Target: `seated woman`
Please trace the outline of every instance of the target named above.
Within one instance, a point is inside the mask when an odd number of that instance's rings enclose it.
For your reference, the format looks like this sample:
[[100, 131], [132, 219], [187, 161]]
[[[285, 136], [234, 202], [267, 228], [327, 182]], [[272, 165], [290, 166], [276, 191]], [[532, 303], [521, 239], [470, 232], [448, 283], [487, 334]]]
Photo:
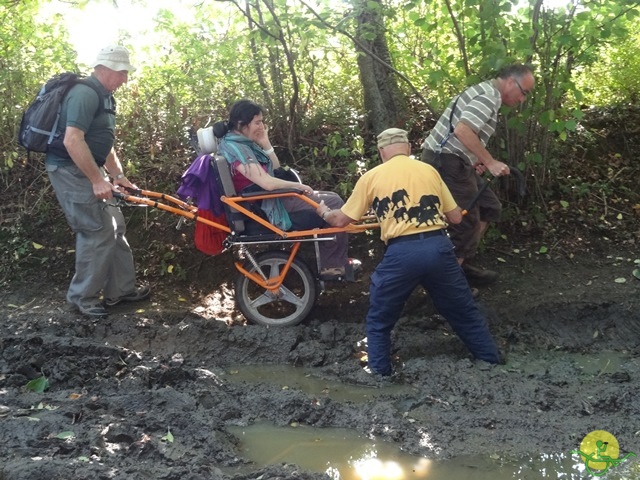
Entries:
[[[298, 189], [318, 203], [322, 200], [330, 209], [338, 209], [345, 203], [338, 195], [332, 192], [315, 191], [307, 185], [278, 178], [274, 174], [274, 170], [281, 166], [268, 137], [267, 128], [263, 120], [264, 111], [261, 106], [249, 100], [238, 100], [231, 108], [228, 121], [215, 123], [214, 134], [221, 139], [217, 152], [226, 158], [227, 162], [231, 165], [233, 182], [237, 192], [248, 191], [259, 189], [269, 191], [280, 189]], [[329, 227], [311, 205], [294, 196], [262, 200], [261, 207], [271, 223], [283, 230], [306, 230], [316, 228]], [[330, 280], [345, 276], [347, 267], [359, 267], [360, 261], [347, 259], [348, 241], [347, 233], [335, 233], [335, 241], [319, 241], [320, 264], [321, 268], [320, 275], [321, 279]]]

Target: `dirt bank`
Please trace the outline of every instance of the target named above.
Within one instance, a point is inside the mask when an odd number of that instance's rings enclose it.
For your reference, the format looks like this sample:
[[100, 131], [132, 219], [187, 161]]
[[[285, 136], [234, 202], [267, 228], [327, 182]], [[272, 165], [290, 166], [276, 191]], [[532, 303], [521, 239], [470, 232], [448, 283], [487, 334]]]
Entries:
[[[63, 300], [66, 285], [14, 285], [0, 294], [0, 404], [8, 407], [0, 412], [0, 479], [192, 479], [231, 478], [224, 468], [246, 462], [239, 451], [239, 439], [227, 431], [230, 425], [248, 425], [264, 419], [282, 427], [294, 422], [319, 427], [343, 427], [396, 444], [404, 451], [432, 459], [494, 453], [498, 444], [503, 455], [518, 457], [535, 453], [570, 453], [588, 432], [599, 429], [613, 433], [624, 451], [638, 450], [640, 370], [640, 282], [630, 276], [639, 252], [612, 246], [609, 251], [541, 254], [528, 250], [488, 251], [481, 258], [483, 264], [502, 273], [498, 284], [483, 291], [479, 301], [508, 360], [505, 366], [491, 366], [471, 361], [463, 346], [434, 311], [426, 294], [415, 291], [393, 336], [401, 374], [400, 382], [415, 388], [405, 396], [379, 397], [363, 403], [336, 401], [278, 385], [229, 381], [229, 366], [243, 364], [290, 364], [309, 368], [319, 377], [354, 384], [374, 384], [358, 360], [367, 304], [367, 274], [360, 283], [323, 294], [309, 319], [299, 326], [281, 329], [242, 324], [231, 304], [230, 283], [222, 280], [206, 299], [196, 293], [208, 288], [196, 278], [187, 290], [164, 290], [161, 282], [155, 283], [152, 301], [134, 307], [120, 306], [107, 320], [91, 321], [67, 310]], [[327, 478], [291, 466], [257, 467], [249, 474], [236, 474], [234, 479]], [[50, 385], [42, 394], [26, 390], [26, 383], [44, 374]], [[370, 274], [375, 258], [364, 265]]]

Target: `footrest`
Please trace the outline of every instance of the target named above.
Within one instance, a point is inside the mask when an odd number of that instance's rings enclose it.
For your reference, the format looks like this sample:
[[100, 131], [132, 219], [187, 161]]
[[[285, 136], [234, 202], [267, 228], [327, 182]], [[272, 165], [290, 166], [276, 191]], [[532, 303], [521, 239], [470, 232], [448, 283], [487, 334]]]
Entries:
[[251, 243], [268, 242], [279, 241], [286, 242], [288, 239], [283, 239], [280, 235], [272, 234], [263, 234], [261, 235], [250, 235], [232, 236], [227, 239], [232, 243], [239, 243], [244, 242]]

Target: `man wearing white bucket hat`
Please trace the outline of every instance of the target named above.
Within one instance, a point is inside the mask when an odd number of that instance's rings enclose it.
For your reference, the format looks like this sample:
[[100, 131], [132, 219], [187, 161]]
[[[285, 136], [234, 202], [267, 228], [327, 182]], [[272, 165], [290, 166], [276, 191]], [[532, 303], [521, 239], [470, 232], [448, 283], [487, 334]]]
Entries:
[[108, 313], [105, 306], [112, 306], [124, 301], [136, 301], [146, 299], [150, 294], [149, 286], [137, 286], [133, 256], [125, 235], [125, 222], [120, 209], [113, 204], [113, 189], [118, 186], [135, 187], [125, 176], [120, 160], [114, 151], [115, 129], [115, 100], [111, 94], [128, 80], [128, 74], [136, 70], [130, 62], [128, 49], [115, 44], [101, 49], [93, 66], [94, 70], [91, 76], [71, 88], [63, 101], [60, 118], [61, 134], [51, 143], [46, 156], [46, 168], [52, 185], [69, 224], [76, 235], [76, 258], [75, 273], [67, 293], [67, 300], [87, 316], [95, 318], [105, 317]]

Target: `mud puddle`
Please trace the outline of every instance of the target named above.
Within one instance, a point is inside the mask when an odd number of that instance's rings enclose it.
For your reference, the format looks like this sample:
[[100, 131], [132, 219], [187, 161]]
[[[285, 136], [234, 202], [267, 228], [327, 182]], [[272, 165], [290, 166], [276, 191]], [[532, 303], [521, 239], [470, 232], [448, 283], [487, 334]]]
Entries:
[[[557, 478], [577, 480], [592, 477], [578, 455], [569, 452], [534, 454], [526, 457], [510, 458], [503, 456], [498, 444], [494, 446], [495, 453], [487, 455], [460, 456], [446, 461], [440, 461], [404, 453], [398, 447], [387, 442], [366, 438], [350, 430], [335, 428], [322, 429], [299, 425], [281, 428], [264, 422], [246, 427], [230, 427], [229, 431], [240, 439], [239, 454], [253, 462], [253, 466], [248, 466], [224, 469], [226, 473], [233, 475], [244, 471], [249, 472], [252, 468], [285, 463], [298, 465], [306, 470], [325, 474], [332, 480], [420, 480], [511, 480], [515, 479], [538, 480]], [[607, 474], [608, 479], [631, 478], [629, 464]]]
[[330, 379], [319, 378], [319, 372], [313, 369], [288, 365], [250, 365], [238, 364], [225, 369], [226, 375], [221, 378], [231, 383], [246, 382], [252, 384], [261, 383], [275, 385], [284, 390], [297, 389], [310, 396], [325, 398], [329, 398], [335, 401], [342, 402], [364, 403], [382, 395], [398, 396], [416, 393], [416, 389], [409, 385], [397, 384], [382, 385], [379, 388], [350, 384]]
[[[526, 456], [506, 455], [498, 443], [486, 449], [494, 452], [484, 455], [458, 455], [446, 460], [437, 460], [407, 453], [397, 444], [344, 428], [316, 428], [296, 422], [284, 427], [265, 422], [258, 422], [247, 426], [229, 426], [228, 431], [239, 439], [237, 454], [252, 464], [223, 470], [232, 475], [271, 465], [294, 464], [308, 471], [323, 473], [333, 480], [409, 480], [413, 479], [448, 480], [493, 480], [522, 479], [533, 480], [554, 478], [579, 479], [594, 477], [586, 469], [584, 461], [572, 450], [541, 453], [536, 452]], [[313, 398], [329, 398], [334, 401], [361, 404], [383, 400], [407, 418], [420, 421], [420, 413], [412, 410], [423, 401], [419, 389], [407, 384], [382, 385], [377, 388], [358, 386], [319, 377], [320, 373], [317, 369], [282, 365], [238, 365], [227, 367], [220, 380], [233, 383], [276, 386], [284, 391], [296, 389]], [[590, 378], [612, 375], [633, 368], [634, 359], [626, 352], [604, 351], [594, 354], [561, 351], [533, 350], [524, 355], [514, 355], [508, 364], [499, 368], [506, 377], [521, 374], [532, 378], [553, 374]], [[633, 466], [626, 464], [609, 473], [607, 478], [614, 479], [636, 478], [630, 469], [639, 467], [634, 462]], [[418, 442], [422, 447], [430, 444], [427, 426]], [[486, 440], [489, 445], [492, 441], [492, 434], [488, 430]], [[440, 445], [437, 449], [446, 450], [446, 445]]]
[[508, 361], [506, 368], [524, 373], [528, 375], [533, 375], [544, 372], [549, 373], [549, 368], [558, 368], [559, 365], [572, 370], [577, 375], [598, 376], [614, 374], [621, 371], [627, 362], [633, 361], [631, 357], [627, 352], [607, 351], [602, 351], [595, 354], [575, 353], [558, 350], [556, 351], [530, 351], [524, 356], [516, 356]]

